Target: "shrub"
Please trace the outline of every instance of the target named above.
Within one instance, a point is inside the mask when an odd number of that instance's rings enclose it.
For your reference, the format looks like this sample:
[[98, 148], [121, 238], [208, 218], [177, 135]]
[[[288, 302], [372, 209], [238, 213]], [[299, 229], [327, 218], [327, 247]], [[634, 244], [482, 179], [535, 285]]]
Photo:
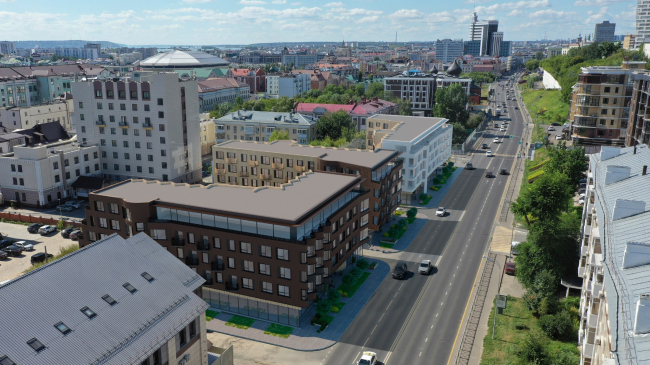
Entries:
[[65, 225], [65, 221], [62, 219], [58, 221], [57, 224], [56, 228], [60, 231], [64, 229]]
[[538, 315], [542, 316], [545, 315], [551, 315], [556, 313], [558, 309], [559, 303], [555, 297], [546, 297], [541, 300], [539, 304], [539, 308], [537, 309]]
[[362, 258], [358, 260], [356, 264], [361, 270], [364, 270], [368, 268], [370, 264], [366, 259]]
[[408, 225], [406, 221], [404, 220], [399, 220], [396, 226], [398, 227], [396, 227], [398, 231], [399, 232], [403, 231], [407, 226]]
[[357, 267], [353, 267], [348, 274], [354, 277], [355, 281], [359, 279], [363, 273], [361, 269]]
[[348, 273], [349, 274], [345, 274], [342, 279], [342, 283], [347, 286], [354, 284], [354, 283], [356, 280], [356, 278]]
[[341, 297], [341, 293], [338, 291], [334, 290], [330, 290], [327, 295], [327, 301], [333, 304], [336, 303], [338, 303]]
[[331, 311], [335, 313], [337, 313], [341, 310], [338, 307], [334, 306], [332, 306]]
[[539, 325], [543, 332], [551, 338], [551, 339], [563, 341], [570, 341], [573, 336], [573, 323], [571, 315], [568, 311], [563, 311], [555, 315], [545, 315], [539, 318]]
[[536, 333], [529, 333], [525, 338], [523, 342], [518, 346], [517, 350], [517, 354], [520, 359], [525, 363], [530, 364], [538, 364], [545, 363], [546, 357], [546, 352], [545, 348], [548, 341], [540, 335]]
[[327, 301], [320, 301], [316, 306], [316, 310], [318, 314], [322, 317], [326, 315], [330, 312], [332, 308], [332, 304]]
[[414, 219], [416, 216], [418, 211], [417, 208], [413, 207], [414, 208], [410, 208], [407, 212], [407, 217], [411, 219]]

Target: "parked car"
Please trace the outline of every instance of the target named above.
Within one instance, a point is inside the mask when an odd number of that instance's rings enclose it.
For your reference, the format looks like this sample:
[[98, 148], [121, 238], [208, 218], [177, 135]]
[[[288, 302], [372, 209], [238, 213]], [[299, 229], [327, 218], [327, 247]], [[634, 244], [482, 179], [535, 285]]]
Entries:
[[38, 233], [40, 228], [44, 225], [41, 224], [35, 223], [32, 224], [27, 227], [29, 233]]
[[467, 163], [466, 165], [466, 169], [469, 170], [475, 169], [474, 168], [472, 163]]
[[578, 202], [580, 205], [584, 205], [585, 203], [585, 198], [583, 197], [581, 198], [580, 198]]
[[514, 255], [518, 255], [518, 252], [517, 247], [520, 243], [521, 242], [515, 241], [514, 240], [511, 244], [511, 254]]
[[562, 124], [556, 122], [554, 122], [550, 124], [552, 125], [550, 126], [561, 126]]
[[507, 262], [504, 269], [505, 273], [509, 275], [515, 275], [516, 271], [516, 266], [514, 262]]
[[23, 250], [20, 247], [13, 245], [1, 249], [5, 252], [13, 256], [20, 256]]
[[549, 126], [547, 130], [550, 131], [555, 131], [556, 130], [553, 126]]
[[8, 258], [8, 253], [0, 250], [0, 260], [4, 260]]
[[[46, 258], [46, 254], [44, 252], [40, 252], [40, 253], [33, 254], [31, 258], [31, 263], [33, 264], [37, 263], [44, 262]], [[47, 256], [48, 259], [53, 257], [53, 255], [48, 253]]]
[[503, 168], [499, 170], [499, 174], [502, 175], [508, 175], [508, 173], [506, 169], [504, 168]]
[[56, 209], [62, 212], [70, 212], [74, 210], [74, 209], [71, 205], [63, 204], [58, 206], [57, 205]]
[[516, 105], [514, 108], [514, 109], [518, 110], [519, 109]]
[[485, 177], [488, 178], [489, 178], [493, 177], [493, 173], [490, 171], [486, 171], [485, 173]]
[[377, 356], [375, 352], [367, 351], [363, 351], [362, 355], [357, 364], [358, 365], [376, 365], [377, 363]]
[[558, 140], [562, 140], [563, 138], [564, 137], [560, 134], [559, 134], [555, 136], [555, 139]]
[[70, 239], [74, 240], [78, 240], [83, 238], [83, 232], [80, 230], [76, 230], [71, 233], [70, 234]]
[[444, 207], [438, 207], [437, 212], [436, 210], [436, 215], [439, 216], [444, 217], [446, 215], [446, 211]]
[[426, 275], [430, 274], [431, 271], [433, 266], [432, 265], [431, 260], [423, 260], [419, 266], [418, 269], [418, 273]]
[[6, 238], [1, 240], [0, 241], [0, 250], [6, 247], [13, 245], [13, 243], [16, 241], [11, 239]]
[[67, 228], [61, 231], [61, 236], [65, 238], [69, 238], [71, 233], [77, 229], [75, 228]]
[[71, 207], [74, 209], [78, 209], [82, 207], [82, 203], [77, 201], [69, 201], [64, 204]]
[[25, 241], [18, 241], [14, 243], [14, 245], [23, 249], [23, 251], [33, 251], [34, 249], [33, 244], [28, 243]]
[[402, 279], [406, 277], [407, 270], [407, 266], [406, 263], [402, 262], [398, 262], [395, 266], [393, 270], [392, 275], [393, 278]]
[[51, 225], [44, 225], [46, 226], [42, 226], [39, 230], [39, 233], [42, 235], [46, 235], [56, 231], [56, 227]]
[[483, 143], [481, 147], [483, 148], [481, 149], [485, 149], [489, 148], [487, 143]]
[[492, 157], [493, 155], [491, 150], [488, 150], [486, 153], [486, 157]]

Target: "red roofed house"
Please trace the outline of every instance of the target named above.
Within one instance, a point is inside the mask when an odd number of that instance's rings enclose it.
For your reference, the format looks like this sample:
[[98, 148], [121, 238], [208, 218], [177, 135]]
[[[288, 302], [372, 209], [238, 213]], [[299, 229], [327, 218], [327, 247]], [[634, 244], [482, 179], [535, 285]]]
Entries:
[[266, 91], [266, 74], [260, 67], [256, 70], [250, 69], [241, 69], [235, 68], [231, 69], [232, 75], [237, 81], [245, 83], [250, 86], [250, 92], [253, 93], [263, 92]]
[[372, 115], [381, 114], [390, 114], [394, 115], [398, 114], [398, 104], [376, 98], [369, 100], [363, 98], [361, 103], [352, 102], [349, 104], [330, 104], [308, 103], [299, 103], [296, 109], [298, 113], [318, 119], [327, 112], [335, 112], [340, 110], [344, 110], [350, 115], [352, 119], [357, 125], [357, 130], [361, 131], [366, 129], [366, 119]]

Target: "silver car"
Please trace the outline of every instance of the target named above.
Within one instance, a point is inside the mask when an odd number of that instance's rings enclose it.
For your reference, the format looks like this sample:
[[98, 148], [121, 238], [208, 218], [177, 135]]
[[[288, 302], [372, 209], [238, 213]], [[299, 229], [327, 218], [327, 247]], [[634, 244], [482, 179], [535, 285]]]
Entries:
[[13, 243], [13, 245], [14, 245], [21, 248], [24, 251], [33, 251], [34, 249], [33, 245], [24, 241], [18, 241]]
[[423, 260], [419, 266], [418, 269], [418, 273], [426, 275], [430, 274], [431, 271], [433, 267], [431, 261], [432, 260]]

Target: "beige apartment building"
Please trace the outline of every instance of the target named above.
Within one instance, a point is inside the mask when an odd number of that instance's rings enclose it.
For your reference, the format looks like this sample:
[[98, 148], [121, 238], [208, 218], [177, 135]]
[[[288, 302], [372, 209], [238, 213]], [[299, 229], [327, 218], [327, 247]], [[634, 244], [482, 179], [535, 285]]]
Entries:
[[630, 113], [634, 74], [645, 68], [645, 62], [624, 61], [621, 67], [603, 66], [583, 67], [577, 83], [573, 86], [571, 105], [569, 118], [573, 124], [571, 132], [573, 140], [586, 144], [604, 144], [623, 145], [625, 141]]
[[363, 150], [330, 148], [300, 145], [294, 141], [280, 140], [269, 143], [237, 141], [224, 142], [213, 147], [213, 181], [217, 183], [254, 187], [269, 186], [280, 187], [308, 171], [322, 171], [361, 176], [364, 180], [361, 187], [372, 191], [369, 203], [371, 209], [369, 230], [377, 231], [381, 225], [387, 223], [392, 213], [401, 202], [402, 174], [402, 159], [399, 158], [400, 152], [380, 149], [375, 151]]
[[0, 108], [0, 127], [4, 127], [10, 130], [24, 129], [31, 128], [35, 125], [54, 121], [59, 122], [67, 131], [72, 130], [72, 125], [70, 116], [73, 111], [73, 99], [64, 100], [51, 103], [32, 106], [12, 107], [4, 107]]
[[211, 120], [215, 123], [216, 142], [219, 143], [231, 140], [266, 142], [275, 130], [285, 131], [289, 133], [289, 140], [295, 140], [300, 144], [307, 144], [314, 139], [316, 139], [316, 119], [312, 117], [296, 113], [286, 112], [269, 112], [240, 110], [240, 111], [229, 113], [221, 118]]
[[216, 142], [215, 127], [215, 123], [211, 120], [200, 120], [200, 129], [201, 151], [201, 155], [204, 156], [212, 154], [212, 147]]

